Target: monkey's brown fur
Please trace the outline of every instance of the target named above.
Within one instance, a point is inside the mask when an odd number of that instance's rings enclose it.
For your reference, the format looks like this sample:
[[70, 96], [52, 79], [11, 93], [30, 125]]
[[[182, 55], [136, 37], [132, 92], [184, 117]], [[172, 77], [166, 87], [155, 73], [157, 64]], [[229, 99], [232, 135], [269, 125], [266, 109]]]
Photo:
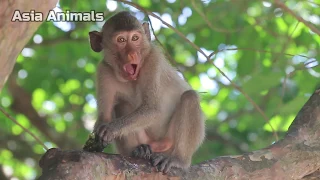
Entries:
[[107, 144], [114, 140], [119, 153], [125, 155], [131, 155], [151, 159], [152, 164], [158, 167], [159, 171], [168, 172], [171, 167], [177, 167], [186, 168], [190, 166], [193, 153], [197, 150], [204, 138], [205, 134], [205, 128], [203, 116], [199, 103], [199, 99], [197, 93], [178, 75], [176, 70], [168, 62], [158, 46], [152, 45], [148, 23], [141, 24], [137, 19], [128, 12], [121, 12], [108, 19], [103, 28], [102, 32], [90, 32], [90, 41], [92, 49], [97, 52], [104, 50], [104, 60], [98, 65], [97, 80], [98, 119], [95, 125], [94, 131], [103, 142]]

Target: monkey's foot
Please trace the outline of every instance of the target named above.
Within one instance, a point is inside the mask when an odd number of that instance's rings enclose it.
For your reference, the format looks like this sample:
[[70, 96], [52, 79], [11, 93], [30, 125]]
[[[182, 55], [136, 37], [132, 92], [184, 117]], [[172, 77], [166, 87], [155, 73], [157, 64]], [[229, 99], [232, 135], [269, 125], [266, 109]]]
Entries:
[[168, 173], [172, 167], [182, 168], [185, 169], [186, 165], [180, 160], [176, 157], [171, 156], [160, 153], [156, 153], [158, 154], [153, 154], [151, 157], [151, 164], [156, 167], [157, 167], [157, 170], [164, 173]]
[[137, 157], [146, 159], [150, 159], [152, 154], [152, 151], [150, 145], [146, 144], [142, 144], [140, 145], [133, 150], [132, 155], [133, 157]]

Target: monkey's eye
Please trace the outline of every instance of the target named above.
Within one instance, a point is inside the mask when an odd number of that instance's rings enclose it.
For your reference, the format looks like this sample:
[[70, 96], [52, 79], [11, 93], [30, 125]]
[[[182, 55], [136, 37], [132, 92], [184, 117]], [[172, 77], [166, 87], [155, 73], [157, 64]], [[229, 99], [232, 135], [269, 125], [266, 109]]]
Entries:
[[120, 37], [117, 38], [117, 42], [120, 42], [121, 43], [126, 41], [125, 38], [120, 36]]
[[132, 41], [137, 41], [139, 38], [139, 36], [135, 35], [132, 37]]

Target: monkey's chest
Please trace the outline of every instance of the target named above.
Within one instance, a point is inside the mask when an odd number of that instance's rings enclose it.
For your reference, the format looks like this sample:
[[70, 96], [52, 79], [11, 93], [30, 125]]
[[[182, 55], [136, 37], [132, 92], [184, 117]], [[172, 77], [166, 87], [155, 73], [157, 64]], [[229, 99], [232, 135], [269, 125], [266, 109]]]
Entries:
[[134, 93], [132, 90], [132, 93], [125, 94], [120, 95], [116, 100], [114, 107], [114, 110], [117, 118], [118, 117], [124, 116], [129, 114], [138, 108], [142, 103], [142, 97], [140, 93]]

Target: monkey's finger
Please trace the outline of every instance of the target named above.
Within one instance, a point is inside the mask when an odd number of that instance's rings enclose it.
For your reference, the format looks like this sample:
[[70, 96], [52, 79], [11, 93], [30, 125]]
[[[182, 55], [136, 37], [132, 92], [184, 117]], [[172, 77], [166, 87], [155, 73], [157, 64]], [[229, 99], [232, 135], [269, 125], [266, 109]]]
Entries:
[[102, 143], [103, 147], [106, 147], [109, 143], [110, 142], [103, 141]]
[[157, 155], [151, 158], [153, 159], [151, 161], [153, 166], [157, 166], [163, 159], [163, 156], [161, 155]]
[[106, 130], [105, 125], [103, 125], [99, 127], [97, 131], [97, 135], [99, 136], [99, 140], [102, 141]]
[[142, 148], [141, 151], [141, 158], [149, 159], [150, 153], [151, 155], [150, 150], [150, 146], [147, 144], [142, 144], [141, 147]]
[[169, 162], [170, 158], [166, 158], [162, 160], [162, 162], [158, 165], [158, 169], [160, 172], [164, 172], [164, 170]]
[[136, 147], [132, 152], [132, 156], [137, 157], [139, 157], [140, 151], [139, 152], [140, 146]]
[[141, 144], [132, 151], [132, 156], [146, 159], [150, 159], [151, 153], [151, 149], [149, 145], [147, 144]]
[[137, 156], [140, 158], [143, 158], [144, 156], [144, 151], [145, 153], [144, 147], [145, 146], [141, 145], [137, 148], [138, 154]]
[[142, 145], [138, 145], [140, 146], [136, 147], [132, 153], [133, 156], [136, 157], [142, 158], [143, 154], [142, 156], [143, 150], [143, 149]]
[[102, 143], [108, 143], [109, 141], [107, 134], [107, 131], [105, 130], [103, 130], [103, 132], [101, 136]]
[[138, 157], [139, 156], [139, 152], [138, 149], [134, 149], [136, 150], [132, 151], [132, 156], [134, 157]]
[[114, 138], [114, 136], [109, 134], [111, 133], [106, 131], [105, 132], [105, 133], [103, 137], [103, 144], [110, 144]]
[[99, 138], [101, 145], [102, 143], [105, 147], [108, 144], [110, 144], [114, 137], [111, 137], [110, 133], [111, 134], [110, 130], [107, 125], [101, 125], [103, 126], [99, 127], [98, 132], [98, 136], [101, 138]]
[[151, 147], [148, 145], [146, 145], [145, 150], [145, 157], [146, 159], [150, 159], [150, 158], [152, 154]]
[[171, 161], [168, 163], [167, 164], [164, 170], [163, 171], [164, 173], [168, 173], [172, 166], [173, 166], [173, 162]]

